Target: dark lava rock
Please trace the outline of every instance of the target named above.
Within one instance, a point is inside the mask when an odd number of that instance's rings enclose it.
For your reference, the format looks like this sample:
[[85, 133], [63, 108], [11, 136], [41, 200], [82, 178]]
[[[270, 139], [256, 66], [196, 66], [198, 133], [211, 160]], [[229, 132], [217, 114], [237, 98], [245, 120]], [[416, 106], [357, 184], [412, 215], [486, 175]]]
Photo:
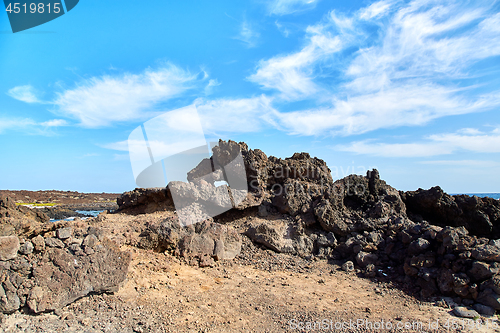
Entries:
[[492, 277], [494, 273], [490, 267], [490, 265], [484, 262], [476, 261], [474, 261], [471, 268], [468, 272], [468, 275], [475, 281], [483, 281]]
[[104, 238], [99, 242], [91, 256], [81, 252], [77, 255], [72, 251], [58, 238], [48, 238], [44, 239], [40, 234], [25, 242], [20, 249], [17, 241], [18, 256], [0, 265], [0, 312], [11, 313], [26, 305], [34, 314], [58, 309], [74, 301], [91, 293], [115, 292], [126, 277], [130, 260], [129, 253], [121, 252], [116, 244]]
[[476, 301], [481, 304], [492, 308], [496, 310], [500, 310], [500, 295], [495, 292], [492, 290], [487, 288], [487, 289], [482, 290], [479, 294]]
[[242, 241], [240, 236], [232, 227], [209, 221], [205, 221], [188, 227], [181, 227], [178, 220], [174, 219], [164, 220], [160, 225], [150, 225], [140, 236], [139, 246], [146, 249], [151, 249], [160, 252], [168, 251], [182, 256], [186, 258], [200, 258], [205, 255], [212, 256], [218, 260], [223, 259], [233, 259], [240, 253]]
[[359, 252], [356, 258], [358, 265], [362, 267], [366, 267], [371, 264], [376, 264], [378, 260], [378, 256], [374, 254], [370, 253], [363, 252]]
[[472, 306], [474, 310], [478, 312], [480, 314], [486, 316], [493, 316], [495, 313], [495, 309], [494, 309], [491, 307], [481, 304], [480, 304], [477, 303]]
[[465, 226], [471, 234], [496, 238], [500, 238], [500, 201], [490, 198], [480, 198], [476, 196], [458, 195], [452, 196], [445, 193], [440, 187], [437, 186], [427, 190], [420, 189], [416, 191], [400, 192], [403, 200], [406, 205], [408, 212], [411, 216], [420, 216], [434, 224], [444, 226], [452, 226], [454, 227]]
[[408, 249], [408, 253], [411, 255], [415, 255], [421, 253], [426, 250], [430, 247], [430, 242], [427, 240], [423, 238], [418, 238], [418, 239], [414, 241], [409, 245]]
[[33, 269], [32, 287], [28, 295], [26, 303], [33, 312], [38, 313], [58, 309], [78, 299], [91, 293], [116, 292], [126, 277], [130, 260], [130, 254], [120, 251], [114, 243], [104, 240], [103, 246], [99, 251], [87, 256], [75, 256], [65, 249], [51, 248], [45, 252], [44, 257], [49, 260], [34, 264]]
[[459, 317], [464, 318], [478, 318], [479, 316], [478, 312], [474, 311], [476, 310], [471, 310], [465, 307], [455, 307], [453, 311], [454, 314]]
[[117, 200], [118, 208], [117, 212], [123, 212], [131, 214], [142, 214], [165, 210], [173, 210], [174, 208], [173, 201], [170, 194], [166, 188], [143, 189], [137, 188], [135, 190], [123, 193]]

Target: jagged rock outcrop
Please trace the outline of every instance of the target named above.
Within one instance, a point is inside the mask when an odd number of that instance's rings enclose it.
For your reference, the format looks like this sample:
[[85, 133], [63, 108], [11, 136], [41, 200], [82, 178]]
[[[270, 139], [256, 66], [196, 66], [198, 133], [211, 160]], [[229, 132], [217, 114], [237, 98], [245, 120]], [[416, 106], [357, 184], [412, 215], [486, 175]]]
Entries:
[[24, 235], [28, 236], [31, 235], [42, 228], [44, 224], [49, 222], [50, 218], [39, 209], [31, 209], [22, 205], [16, 206], [15, 202], [8, 197], [0, 197], [0, 236], [20, 235]]
[[123, 193], [117, 200], [118, 208], [117, 212], [122, 212], [132, 214], [144, 214], [164, 210], [173, 210], [174, 208], [173, 202], [169, 191], [165, 188], [144, 189], [136, 188], [135, 190]]
[[417, 191], [401, 192], [402, 199], [407, 207], [408, 211], [414, 219], [418, 220], [422, 218], [434, 224], [442, 226], [452, 226], [456, 227], [463, 226], [472, 234], [485, 237], [500, 238], [500, 201], [490, 198], [481, 198], [476, 196], [460, 195], [456, 195], [452, 196], [446, 193], [438, 186], [428, 190], [418, 189]]
[[[252, 150], [244, 143], [219, 141], [219, 145], [213, 149], [213, 156], [200, 162], [198, 166], [189, 172], [187, 176], [189, 183], [171, 182], [168, 189], [138, 189], [124, 194], [118, 199], [119, 211], [130, 211], [141, 212], [165, 209], [173, 209], [170, 191], [175, 190], [176, 196], [184, 198], [188, 204], [199, 203], [198, 207], [192, 204], [193, 209], [199, 207], [200, 215], [204, 213], [206, 218], [216, 216], [215, 212], [205, 211], [209, 207], [223, 207], [230, 208], [226, 191], [232, 192], [233, 205], [238, 211], [253, 207], [259, 207], [259, 213], [265, 215], [270, 211], [297, 217], [304, 226], [319, 224], [325, 231], [343, 235], [355, 231], [373, 229], [379, 225], [387, 222], [391, 216], [406, 216], [406, 210], [398, 191], [386, 184], [380, 177], [377, 170], [370, 171], [367, 177], [355, 175], [339, 180], [334, 183], [329, 169], [324, 161], [315, 157], [311, 158], [308, 153], [297, 153], [289, 158], [282, 159], [271, 156], [267, 157], [260, 149]], [[215, 187], [213, 182], [229, 179], [246, 179], [247, 194], [244, 200], [235, 205], [235, 190], [226, 186]], [[238, 177], [229, 177], [232, 172]], [[200, 184], [195, 183], [203, 178]], [[246, 171], [246, 176], [240, 173]], [[241, 154], [241, 159], [236, 158]], [[242, 168], [241, 161], [245, 164]]]

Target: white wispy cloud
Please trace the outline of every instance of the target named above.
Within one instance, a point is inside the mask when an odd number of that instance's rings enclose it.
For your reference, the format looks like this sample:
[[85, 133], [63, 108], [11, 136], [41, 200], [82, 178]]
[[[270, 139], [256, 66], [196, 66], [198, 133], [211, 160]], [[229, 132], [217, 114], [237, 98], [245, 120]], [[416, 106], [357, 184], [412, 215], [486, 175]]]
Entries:
[[284, 101], [308, 100], [315, 101], [317, 107], [291, 112], [278, 112], [274, 114], [275, 121], [283, 129], [293, 134], [306, 135], [319, 135], [326, 134], [345, 135], [358, 134], [382, 128], [421, 125], [440, 117], [489, 110], [500, 105], [500, 92], [484, 81], [481, 87], [470, 85], [465, 79], [479, 75], [473, 67], [479, 61], [500, 55], [500, 13], [494, 13], [488, 3], [464, 3], [455, 1], [416, 0], [409, 3], [385, 0], [376, 2], [349, 15], [332, 11], [320, 22], [307, 28], [304, 46], [296, 52], [261, 60], [254, 72], [248, 79], [266, 89], [277, 92], [275, 96]]
[[348, 135], [364, 133], [382, 128], [392, 128], [402, 126], [414, 126], [423, 125], [434, 119], [446, 116], [463, 114], [483, 110], [500, 105], [500, 94], [490, 94], [478, 96], [476, 100], [470, 100], [456, 93], [456, 89], [448, 88], [423, 82], [420, 86], [416, 84], [399, 86], [386, 90], [381, 90], [361, 95], [354, 96], [346, 100], [335, 98], [331, 107], [300, 111], [275, 113], [274, 116], [279, 124], [291, 134], [308, 135], [327, 133], [334, 135]]
[[336, 150], [360, 154], [387, 157], [427, 157], [450, 154], [463, 151], [479, 153], [500, 153], [500, 133], [497, 129], [487, 132], [483, 132], [476, 129], [467, 128], [453, 133], [436, 134], [428, 136], [419, 142], [407, 143], [394, 143], [378, 142], [374, 140], [368, 140], [358, 141], [345, 145], [340, 145], [334, 146]]
[[267, 60], [261, 60], [258, 65], [255, 73], [248, 77], [249, 80], [258, 84], [267, 89], [274, 89], [280, 92], [280, 97], [285, 100], [298, 100], [313, 96], [320, 91], [319, 85], [314, 82], [315, 76], [315, 72], [314, 67], [316, 63], [327, 57], [342, 50], [344, 46], [341, 38], [325, 32], [324, 27], [318, 25], [307, 29], [308, 42], [302, 50], [298, 52], [286, 55], [277, 56]]
[[69, 124], [66, 120], [60, 119], [54, 119], [44, 122], [40, 123], [41, 126], [50, 127], [55, 127], [68, 126]]
[[239, 34], [234, 38], [243, 42], [247, 47], [251, 48], [256, 46], [260, 35], [245, 18], [241, 24]]
[[359, 11], [359, 18], [364, 20], [368, 20], [377, 17], [384, 16], [390, 9], [394, 1], [378, 1], [363, 9]]
[[0, 135], [9, 131], [15, 131], [24, 133], [30, 135], [41, 135], [50, 136], [55, 134], [53, 128], [62, 126], [66, 126], [69, 124], [64, 120], [60, 119], [56, 119], [50, 120], [43, 122], [38, 122], [30, 118], [20, 118], [4, 117], [0, 117]]
[[420, 161], [419, 164], [434, 165], [451, 166], [476, 167], [487, 168], [498, 167], [500, 166], [500, 162], [488, 160], [432, 160], [430, 161]]
[[29, 118], [4, 118], [0, 117], [0, 133], [2, 133], [8, 130], [23, 130], [33, 126], [37, 124], [35, 121]]
[[17, 86], [8, 90], [7, 94], [13, 98], [27, 103], [41, 103], [41, 102], [37, 96], [37, 93], [35, 89], [30, 85], [25, 85], [21, 86]]
[[221, 85], [221, 83], [216, 79], [210, 79], [208, 83], [205, 87], [204, 91], [207, 96], [213, 93], [214, 88]]
[[314, 8], [319, 1], [320, 0], [272, 0], [267, 2], [268, 6], [268, 9], [271, 14], [278, 15], [285, 15]]
[[195, 103], [199, 117], [200, 116], [202, 127], [206, 134], [227, 133], [241, 133], [256, 132], [261, 130], [273, 120], [271, 116], [277, 111], [272, 107], [272, 100], [264, 95], [261, 96], [241, 99], [224, 99], [210, 100], [198, 99]]
[[179, 95], [195, 85], [196, 75], [170, 64], [156, 70], [148, 69], [139, 74], [126, 73], [121, 75], [94, 77], [87, 79], [77, 84], [76, 88], [71, 88], [58, 93], [54, 103], [58, 108], [59, 113], [68, 117], [77, 119], [83, 127], [93, 128], [111, 125], [116, 122], [130, 121], [144, 119], [152, 115], [155, 106]]
[[[214, 136], [238, 133], [245, 133], [258, 132], [267, 127], [278, 125], [273, 122], [272, 114], [277, 112], [272, 106], [272, 100], [264, 95], [243, 99], [224, 99], [208, 100], [200, 98], [194, 102], [205, 136]], [[129, 147], [137, 147], [137, 149], [142, 149], [142, 142], [135, 142], [131, 139], [123, 141], [101, 144], [100, 147], [120, 151], [129, 151]], [[175, 123], [183, 123], [190, 124], [193, 120], [180, 113]], [[165, 143], [149, 141], [151, 146], [161, 146]], [[168, 151], [168, 149], [161, 148], [160, 150]], [[192, 146], [188, 146], [186, 149], [192, 148]]]
[[111, 149], [109, 150], [125, 151], [129, 152], [129, 141], [127, 140], [122, 140], [124, 141], [114, 142], [101, 144], [97, 145], [102, 148]]
[[290, 33], [290, 30], [281, 23], [277, 21], [275, 21], [275, 24], [277, 28], [280, 32], [282, 32], [285, 37], [289, 37]]

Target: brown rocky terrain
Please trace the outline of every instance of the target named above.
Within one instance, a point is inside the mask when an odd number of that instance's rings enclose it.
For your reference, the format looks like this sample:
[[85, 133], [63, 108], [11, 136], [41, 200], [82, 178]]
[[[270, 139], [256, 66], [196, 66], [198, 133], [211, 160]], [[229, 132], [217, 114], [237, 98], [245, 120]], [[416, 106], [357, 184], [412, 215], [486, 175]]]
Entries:
[[10, 197], [15, 203], [52, 203], [60, 205], [79, 205], [114, 202], [121, 194], [107, 193], [83, 193], [72, 191], [45, 190], [39, 191], [12, 190], [0, 190], [0, 197]]
[[[110, 193], [81, 193], [73, 191], [59, 191], [55, 190], [39, 191], [28, 191], [22, 190], [18, 191], [6, 190], [0, 190], [0, 197], [10, 198], [16, 205], [39, 209], [39, 212], [44, 213], [49, 219], [60, 220], [71, 217], [86, 217], [90, 216], [88, 211], [95, 211], [114, 210], [118, 208], [115, 200], [121, 195]], [[85, 213], [79, 213], [76, 211], [82, 211]]]
[[[31, 332], [61, 331], [88, 332], [251, 332], [318, 331], [378, 332], [384, 324], [385, 331], [466, 332], [499, 332], [500, 328], [495, 312], [500, 309], [500, 243], [495, 235], [500, 222], [500, 206], [497, 200], [448, 195], [438, 188], [401, 193], [381, 180], [377, 169], [364, 176], [353, 175], [334, 182], [325, 163], [302, 152], [284, 160], [266, 156], [262, 151], [249, 149], [245, 144], [220, 141], [211, 159], [203, 161], [188, 174], [189, 184], [171, 184], [165, 189], [137, 189], [119, 196], [117, 212], [85, 220], [51, 223], [37, 211], [17, 207], [8, 199], [0, 200], [0, 218], [3, 232], [0, 238], [0, 309], [4, 314], [1, 328], [6, 332], [26, 331]], [[209, 214], [207, 202], [223, 203], [226, 193], [220, 189], [228, 190], [233, 208], [215, 217], [184, 227], [180, 224], [173, 197], [183, 197], [192, 214], [204, 217]], [[239, 201], [240, 188], [215, 187], [213, 183], [231, 176], [225, 166], [240, 152], [249, 192]]]

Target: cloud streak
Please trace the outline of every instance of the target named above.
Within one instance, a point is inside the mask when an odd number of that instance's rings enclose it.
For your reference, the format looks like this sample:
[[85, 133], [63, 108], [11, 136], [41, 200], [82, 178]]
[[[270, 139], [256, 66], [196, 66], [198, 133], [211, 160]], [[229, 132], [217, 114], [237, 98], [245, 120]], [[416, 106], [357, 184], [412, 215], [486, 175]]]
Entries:
[[270, 14], [279, 15], [285, 15], [311, 9], [315, 7], [319, 0], [272, 0], [268, 2], [268, 9]]
[[467, 128], [455, 133], [449, 133], [429, 135], [422, 141], [410, 143], [384, 143], [371, 140], [358, 141], [345, 145], [339, 145], [335, 146], [336, 150], [360, 154], [387, 157], [427, 157], [452, 154], [458, 152], [489, 153], [500, 153], [500, 130], [496, 129], [489, 132], [482, 132], [476, 129], [471, 129]]
[[441, 2], [417, 0], [408, 3], [393, 1], [379, 1], [350, 15], [332, 11], [320, 22], [307, 28], [303, 47], [298, 51], [261, 60], [249, 80], [274, 93], [275, 97], [283, 101], [294, 101], [307, 100], [314, 102], [318, 106], [305, 109], [274, 113], [275, 122], [280, 124], [280, 128], [292, 134], [303, 135], [347, 135], [360, 134], [382, 128], [422, 125], [441, 117], [490, 110], [500, 105], [500, 91], [485, 80], [480, 87], [469, 84], [467, 79], [482, 76], [474, 67], [479, 61], [500, 55], [500, 13], [493, 13], [488, 4], [480, 3], [465, 4], [454, 1]]
[[196, 75], [170, 64], [157, 70], [149, 69], [140, 74], [134, 74], [126, 73], [120, 76], [112, 76], [106, 75], [99, 77], [93, 77], [79, 83], [76, 87], [59, 93], [53, 103], [57, 106], [60, 114], [78, 120], [83, 127], [94, 128], [108, 126], [116, 122], [124, 122], [144, 119], [152, 115], [155, 107], [160, 103], [178, 96], [195, 85], [196, 81]]
[[70, 125], [64, 120], [60, 119], [56, 119], [50, 120], [43, 122], [38, 122], [30, 118], [22, 118], [0, 117], [0, 134], [6, 133], [10, 131], [14, 131], [21, 132], [32, 135], [44, 135], [49, 136], [54, 134], [53, 129], [57, 127], [65, 126]]
[[202, 127], [206, 134], [231, 133], [242, 133], [257, 132], [262, 130], [267, 126], [274, 125], [271, 115], [277, 112], [272, 106], [272, 100], [264, 95], [261, 96], [241, 99], [225, 99], [209, 100], [199, 99], [195, 101], [196, 108], [201, 120]]
[[259, 40], [260, 35], [250, 24], [246, 19], [241, 23], [239, 34], [235, 37], [234, 38], [244, 43], [246, 47], [251, 48], [257, 46], [258, 38]]
[[37, 94], [34, 88], [30, 85], [25, 85], [21, 86], [18, 86], [8, 90], [7, 94], [11, 97], [17, 100], [28, 103], [32, 104], [33, 103], [42, 103], [37, 96]]

